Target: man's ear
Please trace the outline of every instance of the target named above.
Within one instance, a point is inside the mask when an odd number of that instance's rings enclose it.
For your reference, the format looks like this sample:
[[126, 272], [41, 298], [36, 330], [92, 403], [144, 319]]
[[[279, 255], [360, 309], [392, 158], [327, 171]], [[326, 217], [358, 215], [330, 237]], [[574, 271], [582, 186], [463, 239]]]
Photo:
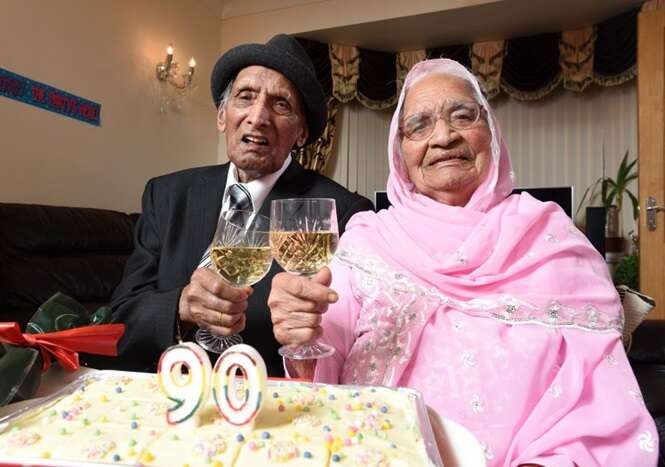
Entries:
[[300, 133], [297, 138], [296, 143], [297, 147], [299, 148], [304, 146], [308, 138], [309, 132], [308, 134], [308, 129], [306, 125], [303, 125], [303, 126]]
[[218, 112], [217, 117], [217, 127], [220, 132], [224, 132], [226, 128], [226, 123], [225, 112], [223, 107], [221, 107]]

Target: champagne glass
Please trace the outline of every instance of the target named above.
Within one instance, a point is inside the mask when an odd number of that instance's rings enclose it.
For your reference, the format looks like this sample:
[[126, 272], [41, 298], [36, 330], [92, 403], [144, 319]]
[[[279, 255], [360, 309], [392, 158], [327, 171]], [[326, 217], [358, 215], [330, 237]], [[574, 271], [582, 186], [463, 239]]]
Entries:
[[[266, 217], [248, 210], [228, 210], [220, 216], [215, 234], [211, 243], [210, 256], [212, 268], [230, 285], [237, 288], [242, 288], [253, 285], [261, 280], [268, 272], [272, 264], [272, 255], [269, 240], [270, 220]], [[226, 348], [243, 342], [239, 334], [226, 337], [212, 334], [209, 330], [202, 328], [197, 331], [195, 337], [196, 341], [205, 349], [215, 353], [222, 353]]]
[[[273, 200], [271, 206], [271, 223], [270, 242], [273, 256], [284, 270], [292, 274], [311, 277], [330, 262], [335, 252], [339, 239], [335, 200], [326, 198], [302, 198], [300, 199], [289, 199]], [[279, 354], [287, 358], [299, 360], [323, 358], [331, 355], [335, 352], [332, 346], [319, 342], [312, 342], [296, 348], [284, 346], [279, 349]]]

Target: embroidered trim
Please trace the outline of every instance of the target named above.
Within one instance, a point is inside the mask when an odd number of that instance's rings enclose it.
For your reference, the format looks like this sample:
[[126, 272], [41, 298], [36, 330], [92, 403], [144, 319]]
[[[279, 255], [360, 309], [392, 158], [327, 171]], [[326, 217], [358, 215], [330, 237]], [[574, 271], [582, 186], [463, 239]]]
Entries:
[[503, 79], [500, 82], [501, 89], [514, 99], [522, 101], [527, 101], [538, 100], [543, 98], [555, 90], [563, 80], [563, 76], [560, 71], [551, 81], [543, 86], [539, 89], [534, 91], [522, 91], [514, 87]]
[[[409, 305], [421, 298], [438, 300], [442, 304], [449, 305], [470, 314], [489, 317], [506, 324], [535, 324], [553, 328], [573, 328], [586, 331], [603, 332], [615, 331], [622, 333], [624, 325], [624, 316], [621, 310], [616, 318], [590, 304], [581, 309], [568, 306], [553, 300], [549, 302], [545, 308], [539, 307], [511, 295], [507, 294], [495, 299], [475, 299], [464, 301], [451, 298], [430, 287], [415, 283], [403, 273], [396, 272], [378, 257], [349, 249], [337, 251], [336, 256], [340, 261], [367, 276], [371, 283], [376, 281], [396, 292], [416, 294]], [[370, 287], [361, 287], [365, 293]], [[404, 310], [404, 306], [399, 307]]]
[[616, 75], [612, 75], [608, 76], [595, 73], [593, 79], [596, 84], [607, 87], [620, 85], [635, 78], [637, 75], [637, 66], [638, 65], [634, 64], [626, 70]]

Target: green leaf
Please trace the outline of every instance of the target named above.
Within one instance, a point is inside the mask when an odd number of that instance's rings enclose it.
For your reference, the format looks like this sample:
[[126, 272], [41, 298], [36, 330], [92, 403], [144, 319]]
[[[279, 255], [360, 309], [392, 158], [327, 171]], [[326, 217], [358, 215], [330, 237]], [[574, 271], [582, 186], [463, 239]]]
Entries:
[[[637, 162], [637, 159], [634, 159], [628, 166], [628, 172], [630, 172]], [[635, 173], [636, 175], [636, 172]]]
[[636, 221], [637, 220], [639, 216], [639, 201], [637, 197], [629, 190], [627, 188], [626, 192], [630, 198], [632, 203], [633, 211], [633, 217]]
[[617, 186], [615, 182], [611, 178], [607, 178], [603, 180], [603, 203], [606, 208], [610, 207], [613, 203], [616, 196]]
[[627, 185], [629, 182], [638, 178], [638, 174], [636, 173], [629, 175], [624, 182], [624, 186], [628, 186]]
[[620, 164], [617, 172], [616, 181], [617, 185], [622, 185], [629, 171], [628, 167], [627, 166], [627, 160], [628, 152], [627, 150]]

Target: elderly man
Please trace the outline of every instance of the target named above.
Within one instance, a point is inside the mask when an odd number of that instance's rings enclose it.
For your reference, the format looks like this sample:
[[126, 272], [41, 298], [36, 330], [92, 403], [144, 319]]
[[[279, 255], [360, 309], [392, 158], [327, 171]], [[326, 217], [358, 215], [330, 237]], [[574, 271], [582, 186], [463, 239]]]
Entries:
[[282, 376], [283, 370], [266, 302], [272, 278], [280, 269], [275, 263], [267, 276], [252, 289], [236, 289], [227, 284], [213, 271], [202, 266], [221, 212], [238, 207], [269, 215], [272, 199], [303, 197], [328, 197], [336, 199], [340, 231], [354, 213], [373, 208], [365, 197], [351, 193], [336, 183], [301, 166], [291, 158], [290, 151], [318, 139], [325, 126], [326, 112], [325, 98], [308, 56], [296, 40], [286, 35], [277, 35], [265, 44], [248, 44], [235, 47], [220, 57], [212, 72], [211, 81], [212, 98], [218, 108], [217, 127], [225, 134], [229, 164], [190, 169], [152, 179], [147, 183], [142, 202], [142, 215], [137, 224], [135, 238], [135, 249], [128, 261], [123, 279], [112, 297], [113, 320], [126, 323], [126, 332], [120, 344], [120, 352], [125, 369], [153, 370], [161, 352], [174, 343], [178, 331], [191, 338], [196, 328], [205, 328], [217, 335], [230, 336], [240, 332], [244, 341], [258, 349], [265, 360], [271, 376]]

